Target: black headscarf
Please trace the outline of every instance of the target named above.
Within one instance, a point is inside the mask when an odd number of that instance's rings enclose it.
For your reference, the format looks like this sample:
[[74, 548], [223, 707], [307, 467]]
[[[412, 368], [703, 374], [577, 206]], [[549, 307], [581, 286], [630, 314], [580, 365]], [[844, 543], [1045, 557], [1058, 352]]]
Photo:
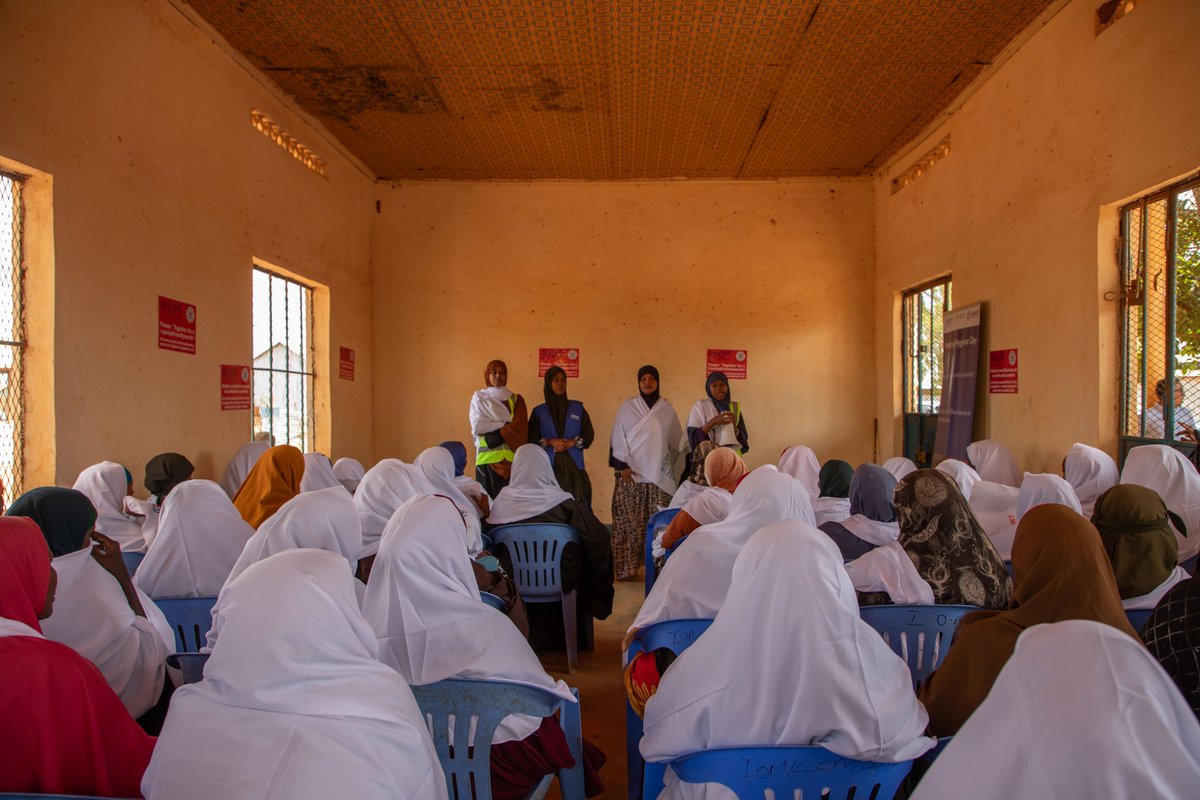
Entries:
[[851, 482], [854, 472], [853, 468], [847, 461], [833, 459], [826, 462], [819, 471], [819, 497], [848, 498]]
[[565, 391], [561, 396], [554, 393], [551, 384], [552, 379], [560, 374], [565, 376], [565, 371], [557, 366], [551, 366], [544, 375], [544, 397], [552, 420], [556, 428], [559, 437], [564, 436], [568, 403], [568, 397]]
[[5, 515], [31, 518], [42, 531], [53, 557], [65, 555], [79, 550], [83, 547], [86, 535], [94, 526], [97, 516], [97, 512], [88, 498], [82, 493], [73, 489], [49, 486], [36, 488], [23, 494], [10, 506]]
[[644, 375], [649, 374], [653, 376], [657, 383], [660, 379], [658, 370], [653, 365], [645, 365], [638, 370], [637, 378], [639, 383], [639, 393], [642, 399], [646, 402], [647, 406], [652, 408], [660, 396], [659, 387], [651, 394], [645, 394], [640, 391], [640, 381]]
[[145, 468], [144, 486], [149, 492], [157, 497], [160, 503], [175, 486], [184, 481], [190, 479], [194, 471], [194, 466], [188, 459], [179, 453], [169, 452], [157, 455], [148, 461]]
[[[705, 387], [706, 394], [714, 404], [719, 412], [730, 411], [731, 393], [731, 389], [728, 378], [724, 372], [714, 371], [707, 376]], [[718, 401], [713, 395], [711, 389], [711, 385], [718, 380], [724, 382], [727, 387], [726, 399]]]

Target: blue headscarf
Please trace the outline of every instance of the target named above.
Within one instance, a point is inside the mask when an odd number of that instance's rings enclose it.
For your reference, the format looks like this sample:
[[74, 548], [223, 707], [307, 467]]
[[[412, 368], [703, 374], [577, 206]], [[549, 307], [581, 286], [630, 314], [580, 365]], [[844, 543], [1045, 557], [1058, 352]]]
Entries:
[[885, 523], [896, 521], [896, 517], [893, 499], [897, 483], [895, 477], [883, 467], [868, 462], [856, 468], [852, 478], [849, 491], [851, 514], [861, 514], [872, 520]]
[[465, 446], [462, 442], [456, 441], [444, 441], [439, 446], [448, 450], [452, 454], [454, 465], [454, 472], [455, 478], [464, 474], [467, 462], [467, 454]]
[[719, 412], [729, 411], [732, 392], [731, 387], [727, 390], [726, 399], [719, 401], [715, 399], [710, 388], [715, 381], [724, 381], [729, 388], [729, 380], [725, 373], [716, 371], [709, 374], [706, 380], [706, 394], [713, 402]]

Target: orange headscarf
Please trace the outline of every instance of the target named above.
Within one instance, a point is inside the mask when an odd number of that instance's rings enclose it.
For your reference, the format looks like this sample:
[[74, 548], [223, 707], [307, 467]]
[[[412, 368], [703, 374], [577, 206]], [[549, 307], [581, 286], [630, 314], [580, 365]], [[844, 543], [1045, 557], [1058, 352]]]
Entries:
[[741, 457], [732, 448], [724, 447], [719, 447], [710, 452], [704, 460], [704, 469], [705, 479], [709, 486], [719, 487], [731, 492], [735, 489], [738, 483], [747, 473], [747, 469]]
[[285, 503], [297, 495], [304, 470], [304, 457], [300, 450], [290, 445], [280, 445], [269, 449], [261, 456], [249, 473], [232, 501], [245, 521], [256, 529], [269, 518]]

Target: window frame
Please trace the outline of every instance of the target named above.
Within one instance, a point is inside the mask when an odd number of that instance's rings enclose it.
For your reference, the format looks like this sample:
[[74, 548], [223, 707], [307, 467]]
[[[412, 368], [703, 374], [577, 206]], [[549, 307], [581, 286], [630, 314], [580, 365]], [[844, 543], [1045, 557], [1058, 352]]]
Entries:
[[[275, 377], [282, 374], [285, 388], [285, 408], [290, 408], [290, 385], [293, 376], [301, 376], [303, 404], [298, 448], [305, 452], [314, 452], [317, 445], [316, 421], [317, 367], [314, 320], [316, 293], [315, 287], [287, 273], [256, 261], [252, 264], [252, 298], [254, 273], [261, 273], [267, 277], [267, 291], [268, 367], [260, 367], [254, 362], [260, 354], [252, 355], [252, 397], [257, 398], [259, 394], [255, 390], [261, 373], [268, 381], [268, 395], [271, 408], [275, 408]], [[305, 318], [300, 328], [300, 340], [296, 349], [292, 350], [290, 308], [286, 293], [291, 286], [300, 290]], [[274, 414], [268, 426], [260, 416], [261, 429], [256, 430], [253, 413], [250, 420], [252, 439], [263, 432], [270, 433], [275, 444], [295, 444], [291, 429], [291, 413], [286, 418], [284, 434], [286, 441], [275, 440], [277, 432]], [[280, 281], [284, 289], [284, 341], [274, 342], [275, 314], [274, 294]], [[274, 350], [279, 343], [290, 353], [295, 352], [301, 356], [301, 370], [295, 370], [286, 362], [282, 369], [275, 366]], [[256, 326], [258, 321], [252, 318], [252, 325]], [[252, 317], [255, 310], [252, 300]]]
[[13, 193], [13, 239], [10, 245], [12, 257], [13, 286], [12, 331], [15, 336], [14, 340], [0, 340], [0, 347], [10, 347], [14, 349], [13, 365], [9, 370], [8, 387], [16, 386], [17, 396], [11, 404], [16, 412], [14, 422], [13, 460], [11, 475], [4, 475], [4, 491], [0, 501], [7, 507], [24, 491], [26, 472], [26, 432], [28, 411], [26, 394], [28, 337], [26, 284], [27, 260], [25, 241], [25, 221], [26, 203], [24, 195], [26, 182], [30, 176], [0, 168], [0, 178], [11, 182]]

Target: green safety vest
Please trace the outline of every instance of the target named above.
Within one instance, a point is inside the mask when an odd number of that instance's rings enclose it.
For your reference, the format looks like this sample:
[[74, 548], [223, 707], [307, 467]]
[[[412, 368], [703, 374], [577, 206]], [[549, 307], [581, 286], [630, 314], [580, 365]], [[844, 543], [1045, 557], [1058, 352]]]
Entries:
[[[484, 437], [480, 435], [475, 443], [476, 449], [476, 465], [481, 466], [505, 461], [512, 462], [516, 456], [504, 441], [495, 448], [489, 448]], [[515, 411], [516, 394], [514, 393], [505, 401], [510, 410], [510, 417]]]

